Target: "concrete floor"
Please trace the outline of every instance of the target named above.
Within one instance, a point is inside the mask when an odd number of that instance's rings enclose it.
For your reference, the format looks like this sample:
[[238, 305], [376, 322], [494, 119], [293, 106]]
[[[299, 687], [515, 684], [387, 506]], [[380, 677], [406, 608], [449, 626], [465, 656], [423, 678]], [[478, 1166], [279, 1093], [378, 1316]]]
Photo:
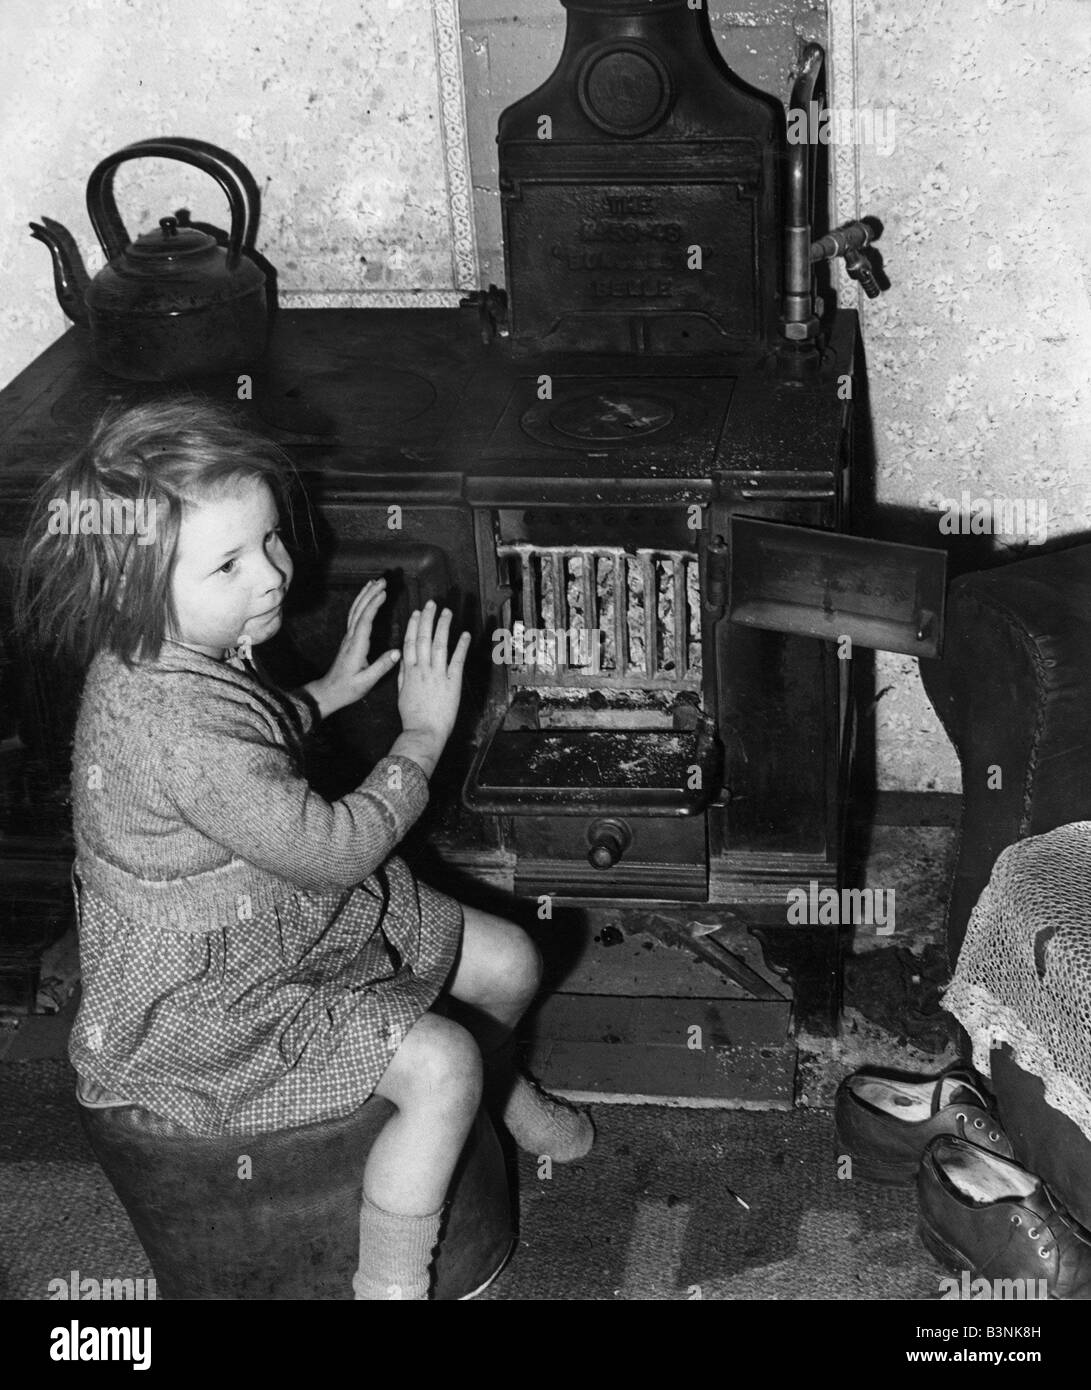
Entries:
[[939, 985], [946, 975], [944, 924], [947, 892], [957, 854], [957, 831], [951, 827], [874, 826], [860, 885], [895, 890], [895, 931], [887, 936], [858, 927], [846, 973], [846, 1004], [839, 1038], [799, 1036], [800, 1057], [797, 1104], [828, 1107], [841, 1079], [863, 1066], [879, 1066], [919, 1073], [937, 1072], [957, 1058], [952, 1020], [938, 1006]]

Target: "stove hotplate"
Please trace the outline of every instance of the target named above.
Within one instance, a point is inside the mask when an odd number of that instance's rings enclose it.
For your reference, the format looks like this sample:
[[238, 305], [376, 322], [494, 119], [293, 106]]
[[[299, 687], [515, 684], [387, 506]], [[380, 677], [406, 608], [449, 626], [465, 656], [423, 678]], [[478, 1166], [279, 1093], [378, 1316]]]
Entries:
[[592, 459], [608, 458], [620, 467], [671, 460], [686, 473], [702, 475], [710, 471], [728, 414], [736, 380], [732, 377], [594, 376], [582, 374], [523, 377], [513, 382], [500, 418], [482, 454], [483, 459], [516, 461], [576, 454]]

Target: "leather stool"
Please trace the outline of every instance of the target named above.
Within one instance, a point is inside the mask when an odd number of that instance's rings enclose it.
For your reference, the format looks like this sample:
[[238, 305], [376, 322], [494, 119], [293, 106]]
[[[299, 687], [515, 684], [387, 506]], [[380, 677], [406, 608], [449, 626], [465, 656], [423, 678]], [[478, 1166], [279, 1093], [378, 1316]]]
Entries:
[[[180, 1300], [352, 1300], [351, 1279], [358, 1265], [361, 1186], [366, 1157], [394, 1106], [374, 1096], [348, 1117], [255, 1136], [200, 1137], [136, 1105], [98, 1110], [79, 1105], [83, 1127], [152, 1264], [160, 1298]], [[450, 1205], [434, 1264], [433, 1298], [454, 1301], [481, 1288], [501, 1268], [513, 1245], [512, 1201], [503, 1155], [489, 1118], [482, 1109], [468, 1140], [449, 1192]]]

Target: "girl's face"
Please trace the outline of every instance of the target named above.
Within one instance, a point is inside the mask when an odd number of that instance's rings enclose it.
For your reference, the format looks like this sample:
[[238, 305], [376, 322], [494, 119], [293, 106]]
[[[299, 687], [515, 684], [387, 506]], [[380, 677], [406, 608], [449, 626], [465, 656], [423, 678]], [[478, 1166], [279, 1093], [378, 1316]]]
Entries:
[[268, 484], [259, 478], [239, 478], [187, 505], [183, 512], [172, 580], [172, 592], [178, 627], [169, 634], [173, 640], [219, 660], [245, 636], [256, 645], [271, 638], [281, 626], [281, 606], [293, 574], [293, 565], [280, 537], [277, 505]]

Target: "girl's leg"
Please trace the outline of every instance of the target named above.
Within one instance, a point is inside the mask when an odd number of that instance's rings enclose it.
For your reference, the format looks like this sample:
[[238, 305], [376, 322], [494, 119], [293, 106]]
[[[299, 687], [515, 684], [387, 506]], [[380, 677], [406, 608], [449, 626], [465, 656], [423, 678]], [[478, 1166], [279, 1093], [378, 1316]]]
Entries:
[[435, 1211], [442, 1205], [453, 1172], [478, 1109], [482, 1090], [482, 1066], [479, 1048], [465, 1028], [450, 1020], [428, 1012], [410, 1029], [375, 1090], [397, 1106], [397, 1113], [391, 1118], [372, 1147], [365, 1170], [364, 1191], [373, 1201], [389, 1210], [413, 1215]]
[[506, 1044], [514, 1028], [536, 995], [541, 981], [542, 967], [540, 954], [530, 937], [514, 923], [464, 905], [464, 931], [449, 988], [452, 997], [469, 1007], [468, 1025], [479, 1043], [482, 1053], [488, 1056]]
[[449, 989], [451, 996], [471, 1010], [467, 1024], [479, 1041], [484, 1058], [490, 1101], [501, 1107], [505, 1125], [521, 1148], [538, 1156], [548, 1156], [558, 1161], [571, 1161], [584, 1156], [592, 1146], [595, 1133], [589, 1117], [562, 1100], [552, 1096], [515, 1070], [512, 1031], [537, 993], [541, 978], [541, 960], [535, 945], [522, 929], [510, 922], [473, 908], [464, 907], [464, 936]]
[[481, 1057], [473, 1038], [455, 1022], [429, 1013], [421, 1017], [404, 1039], [375, 1090], [398, 1107], [374, 1143], [365, 1166], [360, 1226], [360, 1262], [353, 1284], [357, 1299], [425, 1299], [428, 1294], [432, 1254], [438, 1239], [443, 1206], [450, 1180], [479, 1107], [482, 1085]]

